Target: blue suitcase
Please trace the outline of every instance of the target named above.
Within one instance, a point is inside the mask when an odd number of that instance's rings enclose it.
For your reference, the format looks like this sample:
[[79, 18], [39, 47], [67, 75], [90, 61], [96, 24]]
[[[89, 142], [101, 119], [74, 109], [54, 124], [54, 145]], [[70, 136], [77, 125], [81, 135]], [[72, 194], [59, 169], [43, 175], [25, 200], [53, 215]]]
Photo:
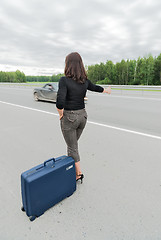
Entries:
[[39, 165], [21, 174], [21, 184], [22, 202], [23, 204], [22, 211], [25, 211], [27, 215], [32, 222], [37, 217], [43, 214], [46, 210], [50, 208], [65, 198], [71, 196], [76, 189], [76, 182], [75, 163], [73, 157], [62, 156], [55, 159], [54, 158], [50, 159]]

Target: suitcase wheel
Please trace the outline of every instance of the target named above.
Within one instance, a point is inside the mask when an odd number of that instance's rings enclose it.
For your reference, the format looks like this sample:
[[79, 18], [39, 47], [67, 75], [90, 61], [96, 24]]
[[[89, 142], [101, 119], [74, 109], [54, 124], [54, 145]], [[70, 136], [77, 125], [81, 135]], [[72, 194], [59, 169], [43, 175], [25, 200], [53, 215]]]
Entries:
[[36, 218], [36, 216], [31, 216], [29, 217], [30, 221], [34, 221]]
[[24, 207], [21, 207], [21, 209], [24, 213], [25, 211]]

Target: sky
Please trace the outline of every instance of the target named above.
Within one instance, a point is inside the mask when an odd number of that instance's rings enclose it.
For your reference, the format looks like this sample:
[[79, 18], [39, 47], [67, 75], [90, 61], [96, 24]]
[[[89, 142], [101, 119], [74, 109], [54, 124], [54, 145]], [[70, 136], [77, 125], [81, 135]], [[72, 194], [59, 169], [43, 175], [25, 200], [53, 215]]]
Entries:
[[113, 61], [114, 63], [119, 62], [123, 59], [135, 59], [146, 56], [150, 54], [157, 57], [161, 52], [161, 0], [135, 0], [131, 1], [127, 0], [37, 0], [0, 0], [0, 71], [14, 71], [18, 70], [22, 71], [27, 75], [49, 75], [63, 73], [65, 57], [72, 52], [79, 52], [85, 65], [99, 64], [101, 62], [106, 63], [107, 59]]

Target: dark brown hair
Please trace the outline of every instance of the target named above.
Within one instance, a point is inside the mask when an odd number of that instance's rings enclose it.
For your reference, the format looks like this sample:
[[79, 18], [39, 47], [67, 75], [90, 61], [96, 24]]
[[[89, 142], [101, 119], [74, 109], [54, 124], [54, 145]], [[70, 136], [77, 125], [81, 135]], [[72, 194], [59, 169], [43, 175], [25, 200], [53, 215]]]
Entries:
[[84, 83], [86, 81], [87, 77], [87, 76], [83, 63], [81, 56], [76, 52], [72, 52], [74, 53], [70, 53], [67, 57], [66, 55], [65, 65], [65, 69], [64, 72], [66, 77], [71, 78], [80, 83]]

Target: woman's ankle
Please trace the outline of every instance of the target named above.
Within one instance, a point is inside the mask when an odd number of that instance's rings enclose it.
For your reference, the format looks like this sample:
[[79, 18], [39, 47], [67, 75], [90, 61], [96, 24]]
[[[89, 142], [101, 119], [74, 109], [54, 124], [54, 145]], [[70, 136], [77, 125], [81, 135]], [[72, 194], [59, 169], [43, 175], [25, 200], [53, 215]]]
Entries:
[[75, 163], [76, 176], [77, 175], [83, 174], [82, 173], [80, 166], [80, 162], [81, 161]]

